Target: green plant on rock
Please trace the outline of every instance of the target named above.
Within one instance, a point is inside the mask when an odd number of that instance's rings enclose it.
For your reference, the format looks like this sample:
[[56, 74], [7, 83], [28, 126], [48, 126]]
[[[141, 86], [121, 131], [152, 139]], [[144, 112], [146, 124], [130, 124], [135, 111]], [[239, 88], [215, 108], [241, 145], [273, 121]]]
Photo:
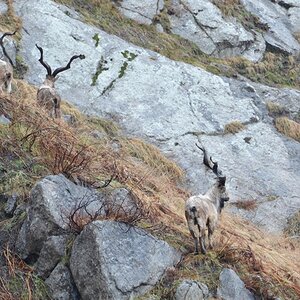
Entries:
[[96, 33], [93, 37], [92, 39], [95, 41], [95, 47], [98, 47], [100, 42], [100, 37], [98, 33]]
[[98, 63], [95, 74], [92, 77], [92, 81], [91, 86], [95, 86], [97, 82], [99, 76], [105, 71], [109, 70], [109, 69], [107, 66], [106, 68], [107, 62], [102, 55], [101, 58]]

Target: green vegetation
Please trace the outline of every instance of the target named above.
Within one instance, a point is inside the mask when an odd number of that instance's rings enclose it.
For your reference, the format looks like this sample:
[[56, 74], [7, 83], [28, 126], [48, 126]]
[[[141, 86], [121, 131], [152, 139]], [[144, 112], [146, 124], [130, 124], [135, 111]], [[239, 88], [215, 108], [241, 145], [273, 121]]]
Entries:
[[97, 33], [93, 36], [93, 40], [95, 40], [95, 47], [98, 47], [100, 42], [100, 37], [98, 33]]
[[103, 72], [109, 70], [109, 68], [104, 66], [107, 64], [107, 61], [105, 60], [103, 56], [101, 56], [101, 58], [99, 62], [98, 63], [97, 68], [95, 73], [92, 77], [92, 81], [91, 86], [95, 86], [97, 82], [98, 78], [101, 74]]
[[48, 292], [45, 284], [43, 280], [39, 277], [33, 273], [33, 268], [29, 266], [16, 256], [7, 248], [3, 252], [6, 262], [6, 267], [8, 270], [8, 276], [4, 279], [0, 276], [0, 299], [11, 300], [19, 299], [22, 300], [32, 299], [33, 300], [50, 300], [51, 298]]

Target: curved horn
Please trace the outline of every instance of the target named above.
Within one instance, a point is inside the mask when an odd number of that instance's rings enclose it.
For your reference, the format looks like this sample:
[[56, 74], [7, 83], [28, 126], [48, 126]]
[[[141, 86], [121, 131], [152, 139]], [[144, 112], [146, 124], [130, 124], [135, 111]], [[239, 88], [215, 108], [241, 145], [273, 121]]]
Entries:
[[42, 47], [41, 47], [36, 44], [36, 46], [40, 52], [40, 57], [39, 62], [45, 67], [47, 71], [47, 75], [52, 76], [51, 72], [52, 73], [51, 67], [43, 60], [43, 51]]
[[14, 31], [13, 33], [7, 32], [2, 35], [0, 39], [0, 45], [2, 49], [4, 55], [8, 60], [11, 65], [14, 66], [14, 65], [10, 57], [9, 57], [3, 44], [3, 40], [5, 36], [9, 36], [16, 35], [14, 34], [18, 31]]
[[68, 69], [70, 69], [72, 61], [79, 58], [80, 60], [85, 59], [85, 55], [79, 54], [81, 55], [76, 55], [72, 56], [72, 57], [69, 61], [67, 65], [64, 67], [62, 67], [55, 69], [52, 75], [54, 77], [59, 73], [64, 71]]
[[225, 185], [226, 177], [224, 176], [222, 176], [222, 172], [218, 167], [218, 162], [213, 161], [211, 155], [209, 159], [208, 156], [206, 149], [202, 144], [201, 147], [196, 143], [195, 145], [202, 151], [204, 155], [203, 159], [203, 163], [209, 168], [212, 170], [215, 175], [217, 175], [220, 181], [220, 183], [223, 183], [223, 180]]
[[195, 145], [202, 151], [204, 155], [203, 160], [204, 165], [205, 165], [212, 170], [216, 174], [218, 166], [217, 162], [213, 162], [211, 158], [211, 156], [209, 160], [207, 152], [204, 146], [203, 147], [203, 144], [201, 148], [197, 143]]

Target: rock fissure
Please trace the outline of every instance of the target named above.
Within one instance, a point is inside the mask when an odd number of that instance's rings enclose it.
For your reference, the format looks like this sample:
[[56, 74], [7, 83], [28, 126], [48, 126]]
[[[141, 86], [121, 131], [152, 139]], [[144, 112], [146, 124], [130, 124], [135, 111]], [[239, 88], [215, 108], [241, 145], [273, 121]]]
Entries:
[[121, 9], [123, 9], [137, 14], [144, 18], [148, 19], [148, 20], [152, 21], [152, 19], [138, 11], [128, 8], [120, 6], [123, 8]]
[[187, 12], [189, 12], [192, 17], [193, 17], [194, 21], [197, 25], [206, 35], [213, 43], [214, 45], [215, 43], [215, 42], [211, 36], [209, 34], [205, 28], [212, 29], [216, 29], [216, 28], [201, 24], [196, 17], [196, 16], [192, 10], [182, 1], [179, 2], [183, 5], [183, 6]]

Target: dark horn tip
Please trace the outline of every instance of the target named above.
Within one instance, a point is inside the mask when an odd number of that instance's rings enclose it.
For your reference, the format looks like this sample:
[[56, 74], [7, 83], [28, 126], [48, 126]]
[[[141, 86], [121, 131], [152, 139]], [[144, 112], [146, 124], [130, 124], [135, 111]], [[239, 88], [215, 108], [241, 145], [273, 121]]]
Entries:
[[79, 57], [81, 60], [86, 58], [85, 55], [80, 54]]
[[202, 148], [196, 143], [195, 142], [196, 147], [203, 151], [204, 152], [205, 151], [204, 147]]

